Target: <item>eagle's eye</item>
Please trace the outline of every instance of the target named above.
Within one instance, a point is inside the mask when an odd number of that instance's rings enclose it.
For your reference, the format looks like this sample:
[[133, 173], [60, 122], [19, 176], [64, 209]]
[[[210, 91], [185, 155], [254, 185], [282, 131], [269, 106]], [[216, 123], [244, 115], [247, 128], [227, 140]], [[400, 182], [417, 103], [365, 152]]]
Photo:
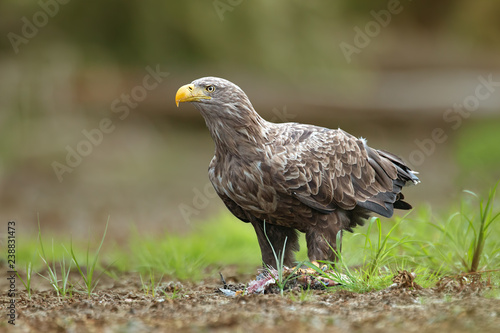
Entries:
[[215, 87], [212, 85], [210, 85], [206, 87], [206, 91], [210, 93], [214, 92], [215, 91]]

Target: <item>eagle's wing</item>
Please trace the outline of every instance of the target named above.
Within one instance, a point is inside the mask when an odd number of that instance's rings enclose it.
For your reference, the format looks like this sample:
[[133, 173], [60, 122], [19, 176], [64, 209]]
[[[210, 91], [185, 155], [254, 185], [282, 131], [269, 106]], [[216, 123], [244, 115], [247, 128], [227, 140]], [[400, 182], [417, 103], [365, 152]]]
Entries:
[[275, 178], [280, 188], [297, 198], [302, 203], [322, 213], [330, 213], [339, 208], [346, 210], [353, 210], [357, 205], [384, 216], [392, 216], [394, 202], [398, 201], [398, 196], [405, 181], [399, 179], [400, 168], [386, 155], [368, 147], [363, 139], [359, 139], [341, 130], [333, 130], [305, 125], [286, 124], [278, 136], [288, 138], [288, 142], [282, 142], [283, 146], [287, 153], [279, 155], [277, 162], [281, 162], [281, 169]]

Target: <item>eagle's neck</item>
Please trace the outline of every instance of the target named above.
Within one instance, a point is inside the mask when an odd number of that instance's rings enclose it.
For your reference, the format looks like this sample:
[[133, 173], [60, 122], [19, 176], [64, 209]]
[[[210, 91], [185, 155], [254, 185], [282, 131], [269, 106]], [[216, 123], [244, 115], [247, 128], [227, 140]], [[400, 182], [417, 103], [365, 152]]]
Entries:
[[249, 154], [257, 148], [264, 146], [268, 140], [268, 134], [270, 123], [265, 120], [250, 106], [238, 104], [220, 106], [216, 111], [201, 107], [199, 109], [204, 118], [215, 144], [216, 155], [223, 156], [229, 154], [240, 156]]

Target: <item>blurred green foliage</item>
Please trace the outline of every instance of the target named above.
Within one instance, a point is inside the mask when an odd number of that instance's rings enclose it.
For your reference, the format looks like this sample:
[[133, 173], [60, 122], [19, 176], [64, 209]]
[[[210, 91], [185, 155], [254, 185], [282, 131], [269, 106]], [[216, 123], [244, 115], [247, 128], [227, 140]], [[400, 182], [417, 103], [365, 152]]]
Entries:
[[461, 171], [459, 179], [463, 179], [462, 186], [474, 183], [480, 188], [486, 188], [490, 186], [500, 179], [500, 147], [499, 137], [500, 121], [495, 119], [487, 122], [483, 121], [479, 121], [473, 122], [464, 127], [454, 146], [454, 154]]
[[[195, 0], [183, 2], [143, 0], [88, 2], [74, 0], [59, 6], [58, 11], [40, 31], [35, 43], [45, 47], [49, 42], [75, 46], [88, 62], [112, 61], [127, 64], [138, 64], [155, 62], [174, 63], [185, 65], [201, 62], [207, 64], [244, 65], [285, 70], [283, 63], [309, 67], [320, 66], [323, 62], [332, 62], [332, 54], [337, 54], [339, 40], [352, 40], [354, 25], [364, 26], [372, 17], [371, 11], [385, 10], [392, 0], [369, 1], [365, 0], [319, 1], [245, 1], [229, 0], [207, 1]], [[392, 19], [390, 28], [394, 31], [406, 29], [434, 34], [448, 33], [452, 30], [461, 31], [466, 42], [477, 46], [498, 47], [500, 24], [500, 2], [492, 1], [445, 0], [437, 2], [429, 0], [411, 1], [398, 1], [403, 11]], [[0, 31], [20, 33], [23, 23], [20, 19], [24, 16], [31, 20], [33, 15], [42, 9], [37, 1], [18, 1], [8, 0], [0, 5]], [[1, 38], [0, 50], [12, 52], [8, 38]], [[56, 0], [41, 0], [47, 4]]]

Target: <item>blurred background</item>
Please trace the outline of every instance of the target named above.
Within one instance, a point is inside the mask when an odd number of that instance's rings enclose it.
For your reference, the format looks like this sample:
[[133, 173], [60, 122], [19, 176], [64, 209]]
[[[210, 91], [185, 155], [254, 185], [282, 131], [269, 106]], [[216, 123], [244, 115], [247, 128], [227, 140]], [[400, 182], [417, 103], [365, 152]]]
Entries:
[[421, 184], [406, 191], [407, 199], [416, 207], [428, 204], [438, 211], [456, 203], [464, 188], [482, 193], [500, 179], [500, 2], [487, 0], [399, 1], [378, 0], [298, 1], [189, 0], [184, 2], [140, 0], [90, 2], [62, 0], [3, 0], [0, 5], [0, 221], [17, 220], [19, 233], [36, 235], [38, 220], [45, 232], [84, 235], [95, 229], [101, 230], [110, 216], [109, 237], [124, 241], [133, 224], [143, 233], [187, 232], [225, 209], [208, 182], [207, 167], [215, 149], [202, 118], [191, 104], [175, 108], [174, 98], [177, 88], [197, 78], [210, 75], [224, 77], [239, 85], [249, 96], [257, 111], [266, 119], [277, 122], [302, 122], [340, 129], [367, 138], [370, 146], [395, 152], [420, 172]]

